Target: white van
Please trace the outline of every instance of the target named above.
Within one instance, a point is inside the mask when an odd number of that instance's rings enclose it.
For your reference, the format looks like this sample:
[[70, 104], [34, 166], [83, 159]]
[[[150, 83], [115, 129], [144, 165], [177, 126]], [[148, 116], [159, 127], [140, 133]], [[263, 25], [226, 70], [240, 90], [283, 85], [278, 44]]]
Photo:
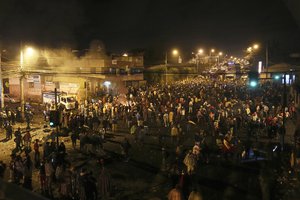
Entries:
[[65, 96], [60, 96], [59, 99], [59, 103], [65, 107], [63, 108], [66, 108], [68, 110], [75, 109], [75, 105], [76, 99], [74, 96], [68, 95], [63, 95]]

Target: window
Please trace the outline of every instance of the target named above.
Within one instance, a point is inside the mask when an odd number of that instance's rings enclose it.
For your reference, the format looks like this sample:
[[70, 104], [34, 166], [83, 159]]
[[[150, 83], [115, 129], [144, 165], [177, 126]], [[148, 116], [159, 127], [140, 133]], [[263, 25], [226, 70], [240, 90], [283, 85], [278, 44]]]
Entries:
[[29, 88], [34, 88], [34, 82], [29, 82]]
[[67, 102], [70, 103], [75, 102], [75, 98], [73, 97], [67, 97]]

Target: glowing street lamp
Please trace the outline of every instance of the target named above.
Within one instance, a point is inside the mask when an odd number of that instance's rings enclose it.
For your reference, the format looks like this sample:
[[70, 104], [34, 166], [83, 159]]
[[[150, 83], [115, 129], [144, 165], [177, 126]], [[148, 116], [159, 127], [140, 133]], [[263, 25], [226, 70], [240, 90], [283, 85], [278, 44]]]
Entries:
[[217, 57], [218, 61], [218, 66], [220, 62], [220, 58], [223, 54], [223, 52], [219, 52]]
[[32, 56], [33, 55], [35, 50], [31, 47], [27, 47], [25, 50], [25, 55], [28, 56]]
[[[169, 51], [165, 52], [165, 83], [167, 83], [167, 79], [168, 69], [167, 64], [168, 66], [168, 52]], [[176, 56], [180, 53], [179, 52], [177, 49], [173, 49], [172, 51], [172, 55], [175, 56]]]
[[198, 65], [196, 65], [197, 67], [196, 69], [198, 74], [199, 70], [199, 66], [200, 58], [200, 54], [202, 56], [204, 51], [201, 47], [198, 51], [198, 54], [196, 58], [197, 58], [196, 64]]
[[178, 55], [178, 50], [176, 49], [175, 48], [172, 52], [173, 55], [176, 56]]
[[253, 49], [258, 49], [259, 47], [259, 45], [258, 44], [254, 44], [253, 47]]

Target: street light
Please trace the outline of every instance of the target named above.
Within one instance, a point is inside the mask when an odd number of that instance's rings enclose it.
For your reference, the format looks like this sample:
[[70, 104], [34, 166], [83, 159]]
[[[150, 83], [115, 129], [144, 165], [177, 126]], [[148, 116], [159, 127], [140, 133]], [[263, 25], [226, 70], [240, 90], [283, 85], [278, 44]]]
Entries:
[[196, 55], [197, 61], [196, 59], [197, 69], [197, 75], [199, 71], [199, 68], [200, 56], [202, 56], [204, 51], [201, 47], [198, 51], [198, 54]]
[[199, 55], [202, 55], [204, 51], [202, 50], [204, 49], [199, 49], [198, 52]]
[[176, 49], [175, 48], [172, 52], [173, 55], [176, 56], [178, 55], [178, 50]]
[[0, 78], [1, 84], [0, 83], [1, 88], [0, 86], [1, 93], [0, 91], [1, 99], [1, 108], [3, 109], [5, 105], [4, 104], [4, 89], [3, 85], [2, 70], [2, 51], [0, 48]]
[[218, 57], [218, 66], [220, 62], [220, 58], [223, 54], [223, 52], [219, 52], [218, 55], [217, 59]]
[[[168, 69], [167, 64], [168, 66], [168, 50], [165, 54], [165, 83], [167, 83], [167, 79]], [[180, 53], [179, 52], [177, 49], [173, 49], [172, 51], [172, 55], [175, 56], [176, 56]]]
[[253, 49], [258, 49], [259, 47], [259, 45], [258, 44], [254, 44], [253, 47]]
[[25, 50], [25, 55], [28, 56], [33, 56], [34, 52], [34, 49], [31, 47], [27, 47]]

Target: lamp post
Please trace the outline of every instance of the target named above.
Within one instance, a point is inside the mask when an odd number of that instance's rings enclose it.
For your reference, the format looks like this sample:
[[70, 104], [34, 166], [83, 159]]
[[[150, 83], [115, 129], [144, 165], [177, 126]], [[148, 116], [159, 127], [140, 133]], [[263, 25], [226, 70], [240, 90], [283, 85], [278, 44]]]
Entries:
[[4, 89], [3, 84], [2, 69], [2, 50], [0, 46], [0, 82], [1, 80], [0, 88], [1, 92], [0, 90], [1, 98], [1, 108], [3, 109], [5, 107], [4, 102]]
[[[165, 54], [165, 83], [167, 83], [168, 68], [168, 50]], [[177, 49], [173, 49], [172, 51], [172, 55], [175, 56], [177, 56], [179, 53]]]
[[211, 49], [210, 54], [211, 57], [212, 55], [215, 51], [215, 49]]
[[199, 49], [198, 51], [197, 58], [197, 75], [199, 72], [199, 68], [200, 56], [202, 56], [204, 51], [203, 49]]
[[281, 151], [285, 150], [284, 149], [285, 140], [286, 126], [285, 128], [286, 124], [286, 116], [285, 109], [287, 105], [287, 85], [286, 80], [287, 74], [285, 71], [283, 78], [284, 78], [283, 83], [284, 81], [283, 99], [283, 109], [282, 107], [283, 111], [282, 110], [283, 114], [283, 121], [281, 135], [280, 139], [281, 147]]
[[[209, 64], [213, 63], [212, 62], [212, 58], [213, 54], [215, 51], [215, 49], [211, 49], [210, 51], [209, 60]], [[212, 67], [212, 66], [211, 65], [211, 67]]]
[[220, 58], [223, 54], [223, 52], [219, 52], [218, 57], [218, 65], [219, 67], [220, 59]]
[[20, 57], [20, 99], [21, 115], [21, 120], [25, 119], [24, 118], [24, 114], [25, 110], [24, 105], [25, 105], [24, 96], [24, 79], [23, 81], [24, 77], [23, 67], [24, 61], [24, 56], [22, 47], [21, 46]]

